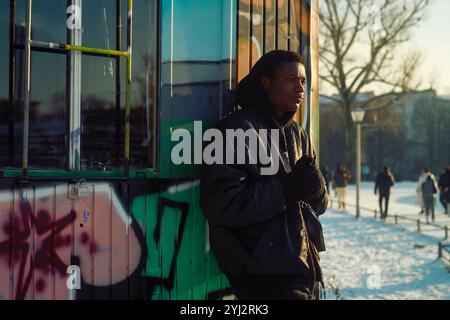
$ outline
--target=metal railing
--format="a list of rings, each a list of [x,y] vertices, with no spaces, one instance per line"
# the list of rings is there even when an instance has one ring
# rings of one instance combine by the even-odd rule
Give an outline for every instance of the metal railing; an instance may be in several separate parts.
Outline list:
[[[445,233],[444,234],[443,240],[448,240],[449,236],[448,235],[448,225],[440,225],[435,223],[425,222],[424,222],[419,219],[412,218],[402,215],[394,214],[396,215],[391,215],[387,216],[384,220],[385,223],[387,219],[394,219],[394,224],[398,226],[399,225],[401,220],[408,221],[416,223],[417,227],[417,232],[422,233],[422,226],[424,225],[433,227],[441,230]],[[374,215],[374,219],[378,219],[378,216],[381,215],[379,211],[375,209],[360,206],[360,210],[368,211],[373,213]],[[356,208],[356,205],[347,203],[344,204],[347,206]],[[331,200],[332,204],[336,200]]]
[[[443,260],[450,265],[450,244],[442,241],[440,241],[438,245],[438,258]]]
[[[449,239],[448,225],[440,225],[435,223],[423,222],[419,219],[412,218],[401,215],[395,214],[387,217],[383,220],[385,224],[387,219],[394,219],[394,225],[399,226],[401,220],[408,221],[416,223],[417,227],[417,232],[423,234],[422,226],[424,225],[433,227],[437,229],[443,230],[444,236],[442,240],[438,244],[438,258],[443,260],[450,265],[450,244],[445,241]],[[381,215],[379,211],[375,209],[360,206],[360,210],[368,211],[374,214],[373,218],[378,220],[378,216]],[[345,206],[352,207],[356,208],[356,205],[345,203],[344,202]],[[330,199],[331,208],[333,208],[333,204],[337,200]]]

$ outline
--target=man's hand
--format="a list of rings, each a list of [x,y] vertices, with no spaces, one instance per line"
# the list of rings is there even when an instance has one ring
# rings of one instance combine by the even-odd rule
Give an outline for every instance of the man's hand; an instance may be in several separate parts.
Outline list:
[[[324,178],[318,167],[314,157],[308,156],[303,156],[295,165],[291,172],[280,179],[283,185],[287,204],[290,205],[302,201],[307,201],[321,196],[326,191]]]

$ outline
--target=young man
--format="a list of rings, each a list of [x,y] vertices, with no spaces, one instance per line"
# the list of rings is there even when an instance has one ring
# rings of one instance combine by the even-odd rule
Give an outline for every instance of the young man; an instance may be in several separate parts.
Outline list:
[[[431,215],[433,224],[435,221],[435,201],[436,203],[435,195],[439,190],[439,189],[435,180],[434,176],[433,176],[430,171],[422,184],[421,189],[423,198],[424,208],[426,216],[427,223],[429,223],[429,217],[431,213]]]
[[[444,209],[444,214],[450,214],[449,208],[450,198],[450,166],[449,166],[444,169],[444,170],[439,179],[438,185],[440,190],[440,196],[439,198],[442,205]]]
[[[390,191],[393,186],[395,182],[395,179],[389,168],[384,167],[382,172],[379,173],[376,180],[374,193],[376,194],[379,193],[379,204],[381,216],[381,219],[386,220],[388,213],[389,200],[390,196]],[[383,211],[383,200],[385,201],[384,212]]]
[[[271,156],[280,160],[277,172],[273,175],[261,175],[262,164],[258,160],[257,164],[216,164],[203,166],[201,182],[201,208],[209,224],[211,246],[221,269],[227,276],[238,299],[317,299],[317,283],[323,281],[319,264],[317,238],[322,238],[320,223],[307,207],[308,203],[318,216],[325,212],[328,202],[324,179],[318,167],[310,139],[305,131],[292,120],[303,99],[306,83],[306,74],[303,58],[296,53],[278,50],[267,53],[255,64],[249,75],[240,82],[237,88],[237,102],[240,108],[223,119],[217,127],[224,133],[230,129],[254,132],[261,140],[261,129],[278,130],[279,136],[278,146],[270,150]],[[245,150],[247,159],[251,146],[247,144]],[[235,152],[233,148],[225,150],[225,153]],[[232,153],[231,158],[237,157]]]

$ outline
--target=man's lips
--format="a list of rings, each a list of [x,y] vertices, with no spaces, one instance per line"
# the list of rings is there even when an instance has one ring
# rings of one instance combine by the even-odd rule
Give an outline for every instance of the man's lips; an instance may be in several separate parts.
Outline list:
[[[295,96],[294,98],[296,103],[301,103],[303,101],[304,97],[304,95],[299,95],[301,96]]]

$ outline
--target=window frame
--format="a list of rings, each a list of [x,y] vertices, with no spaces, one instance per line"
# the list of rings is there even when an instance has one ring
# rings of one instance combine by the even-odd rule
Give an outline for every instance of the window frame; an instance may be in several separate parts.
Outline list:
[[[156,87],[153,115],[153,128],[151,129],[152,149],[151,167],[137,168],[130,168],[131,130],[130,116],[131,112],[132,82],[132,68],[133,56],[132,51],[133,39],[133,0],[127,0],[126,43],[126,51],[121,51],[122,40],[117,42],[117,50],[103,49],[91,47],[85,47],[81,45],[81,30],[67,30],[67,44],[38,41],[32,39],[31,34],[33,0],[26,0],[26,15],[25,20],[26,36],[24,45],[20,46],[14,43],[15,23],[16,0],[10,0],[10,40],[10,52],[19,49],[25,49],[25,79],[23,128],[22,143],[22,167],[15,168],[5,167],[0,168],[0,177],[14,177],[18,178],[39,177],[111,177],[121,179],[126,179],[134,177],[152,177],[156,175],[158,157],[156,152],[158,143],[157,136],[158,130],[156,120],[159,97],[159,91]],[[124,121],[124,143],[123,162],[121,166],[112,170],[90,169],[81,169],[81,59],[82,55],[90,55],[117,59],[115,64],[120,66],[123,57],[126,61],[125,80],[125,116],[119,121]],[[68,115],[67,124],[68,149],[66,151],[68,158],[66,168],[57,169],[43,168],[29,168],[30,97],[31,85],[31,52],[43,51],[62,54],[66,54],[68,67],[66,73],[67,84],[66,89]],[[160,1],[156,1],[156,7],[158,11],[155,15],[157,31],[156,44],[156,79],[159,84],[160,20]],[[16,64],[11,65],[14,61],[10,55],[9,61],[10,65],[10,98],[14,103],[15,85],[14,69]],[[122,25],[120,0],[116,0],[116,6],[117,18],[116,25]],[[67,5],[77,5],[82,10],[82,0],[68,0]],[[116,88],[120,92],[121,82],[119,73]],[[116,94],[116,103],[121,101],[120,94]],[[118,39],[123,37],[119,31]]]

